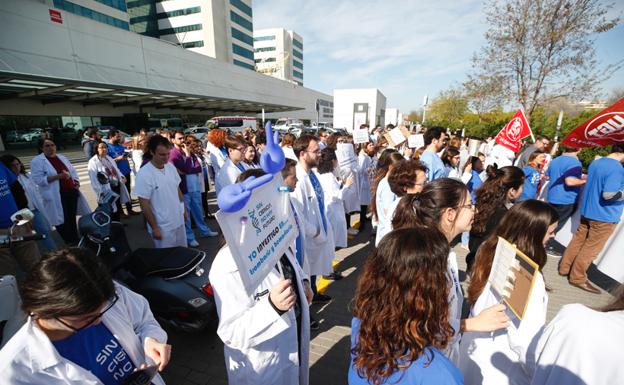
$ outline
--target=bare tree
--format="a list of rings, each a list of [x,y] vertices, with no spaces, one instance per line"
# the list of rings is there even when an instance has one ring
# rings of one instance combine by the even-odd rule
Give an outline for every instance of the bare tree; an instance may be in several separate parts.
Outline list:
[[[597,62],[593,43],[597,34],[610,30],[619,22],[619,18],[608,18],[606,13],[611,5],[603,5],[600,0],[489,0],[485,7],[489,28],[485,34],[486,44],[473,59],[473,73],[469,77],[469,81],[485,94],[496,94],[501,100],[521,104],[528,119],[537,106],[551,99],[564,97],[572,99],[591,98],[597,90],[598,84],[606,79],[621,66],[623,62],[602,65]]]

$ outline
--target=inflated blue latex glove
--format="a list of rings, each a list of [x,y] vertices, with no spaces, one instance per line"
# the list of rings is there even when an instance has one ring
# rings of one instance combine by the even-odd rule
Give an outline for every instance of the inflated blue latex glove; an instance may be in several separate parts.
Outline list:
[[[220,209],[226,212],[236,212],[243,208],[249,199],[253,190],[272,180],[273,176],[272,174],[266,174],[258,178],[251,176],[242,182],[229,185],[222,188],[217,198],[217,203]]]
[[[265,126],[266,140],[266,145],[260,157],[260,164],[262,169],[268,174],[275,174],[281,171],[285,164],[285,156],[283,151],[279,144],[279,135],[277,132],[273,133],[271,122],[267,122]]]

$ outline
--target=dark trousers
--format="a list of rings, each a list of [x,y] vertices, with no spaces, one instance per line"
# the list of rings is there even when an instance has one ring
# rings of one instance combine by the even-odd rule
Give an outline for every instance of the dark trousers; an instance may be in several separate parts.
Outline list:
[[[573,214],[576,207],[576,203],[568,204],[553,204],[549,204],[558,212],[559,218],[558,224],[555,230],[555,234],[564,226],[566,222]]]
[[[367,217],[366,217],[368,209],[368,206],[366,205],[361,205],[360,216],[360,225],[359,230],[361,231],[365,229],[367,221]]]
[[[311,291],[312,289],[313,294],[317,294],[317,289],[316,280],[317,276],[315,275],[313,276],[311,276],[310,279]]]
[[[61,192],[60,194],[62,207],[63,209],[64,223],[60,225],[56,226],[59,234],[66,244],[74,244],[79,241],[76,220],[77,210],[77,206],[79,195],[79,193],[76,189],[68,192]]]
[[[208,196],[208,192],[202,192],[201,194],[202,206],[204,214],[204,217],[208,217],[211,214],[209,208],[208,199],[207,194]]]
[[[122,210],[121,199],[121,195],[116,201],[116,210],[115,212],[111,212],[111,220],[116,221],[120,221],[120,217],[123,209]],[[111,186],[111,190],[116,193],[120,195],[121,191],[121,188],[119,184],[115,185],[117,186]]]
[[[126,180],[125,185],[127,189],[129,197],[130,199],[131,185],[131,174],[129,173],[124,175],[125,179]],[[129,214],[132,209],[132,203],[131,198],[126,204],[126,208]]]

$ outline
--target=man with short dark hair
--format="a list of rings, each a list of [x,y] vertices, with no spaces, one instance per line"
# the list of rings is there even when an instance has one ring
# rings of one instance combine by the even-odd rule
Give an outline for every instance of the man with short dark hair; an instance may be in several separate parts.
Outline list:
[[[324,194],[319,180],[313,170],[318,164],[320,157],[319,139],[313,135],[303,134],[294,143],[293,150],[298,159],[296,176],[299,181],[293,193],[301,212],[301,220],[305,223],[302,227],[306,230],[305,236],[304,257],[307,261],[304,265],[304,270],[311,279],[311,284],[314,295],[315,301],[329,301],[331,297],[318,293],[316,289],[316,275],[327,275],[333,272],[332,263],[334,256],[334,247],[333,234],[325,216],[325,209]]]
[[[86,129],[83,137],[82,144],[83,151],[88,160],[96,154],[97,143],[99,142],[100,138],[100,133],[96,127],[90,127]]]
[[[589,165],[587,180],[581,204],[581,220],[578,228],[564,254],[559,267],[559,275],[568,276],[570,284],[591,293],[600,294],[600,290],[590,284],[587,278],[587,270],[604,246],[620,220],[624,207],[624,169],[621,165],[624,161],[624,143],[613,145],[609,155],[595,160]]]
[[[431,181],[443,177],[444,173],[444,164],[438,154],[441,151],[445,144],[446,132],[445,128],[438,126],[435,126],[428,128],[424,135],[424,143],[426,148],[419,160],[427,166],[427,181]]]
[[[131,170],[125,149],[122,143],[122,134],[116,129],[111,129],[108,134],[109,143],[107,145],[108,151],[108,155],[115,160],[117,166],[125,179],[125,185],[129,195],[130,194],[131,188]],[[133,212],[131,199],[126,204],[126,208],[128,215],[136,215],[139,213],[134,211]],[[122,218],[126,215],[120,213]]]
[[[538,135],[536,142],[525,149],[518,155],[516,162],[516,166],[522,169],[528,164],[528,160],[530,156],[534,151],[539,150],[545,151],[546,147],[548,147],[549,143],[550,143],[549,139],[542,135]]]

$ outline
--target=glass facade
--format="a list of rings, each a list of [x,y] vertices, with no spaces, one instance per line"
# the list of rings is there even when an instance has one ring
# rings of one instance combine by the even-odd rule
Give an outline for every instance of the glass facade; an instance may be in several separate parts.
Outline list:
[[[253,26],[252,22],[248,21],[248,20],[232,11],[230,11],[230,15],[231,21],[235,23],[252,32],[253,32]]]
[[[293,66],[298,68],[302,70],[303,70],[303,64],[300,62],[296,60],[293,60]]]
[[[238,9],[250,17],[252,17],[252,8],[247,5],[240,0],[230,0],[230,4]]]
[[[293,45],[298,48],[302,50],[303,50],[303,44],[297,40],[295,39],[293,39]]]
[[[197,48],[205,46],[203,41],[194,41],[196,42],[191,42],[183,43],[180,45],[184,48]]]
[[[105,5],[118,9],[122,11],[127,11],[126,2],[125,0],[94,0]]]
[[[255,70],[255,68],[254,66],[244,62],[240,61],[236,59],[233,59],[233,64],[237,65],[244,68],[252,70]]]
[[[168,28],[160,30],[160,34],[163,35],[173,34],[194,31],[202,30],[202,24],[196,24],[192,25],[184,26],[172,28]]]
[[[250,45],[253,46],[253,39],[252,37],[237,29],[232,27],[231,30],[232,37],[240,41]]]
[[[53,3],[55,8],[59,9],[88,18],[103,23],[119,28],[126,30],[129,30],[129,23],[123,20],[118,19],[82,6],[73,3],[69,1],[63,0],[54,0]]]
[[[303,60],[303,54],[300,52],[294,49],[293,50],[293,55],[298,58],[302,60]]]
[[[253,61],[254,59],[254,53],[251,51],[236,44],[232,44],[233,53],[249,59]]]
[[[137,33],[157,38],[160,36],[157,19],[156,18],[157,13],[156,8],[156,0],[128,0],[127,3],[128,13],[130,17],[130,30]]]
[[[201,12],[201,7],[197,6],[199,7],[194,7],[166,12],[157,14],[157,19],[165,19],[171,17],[181,16],[193,14]]]
[[[293,76],[299,78],[299,79],[303,79],[303,74],[301,72],[294,70],[293,71]]]
[[[266,62],[276,62],[276,58],[268,58],[264,59],[255,59],[255,63]]]
[[[274,47],[266,47],[262,48],[257,48],[256,47],[255,52],[263,52],[274,51],[277,49]]]
[[[264,41],[275,40],[276,37],[274,36],[261,36],[259,37],[254,37],[253,41]]]

